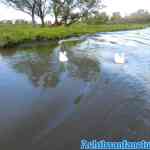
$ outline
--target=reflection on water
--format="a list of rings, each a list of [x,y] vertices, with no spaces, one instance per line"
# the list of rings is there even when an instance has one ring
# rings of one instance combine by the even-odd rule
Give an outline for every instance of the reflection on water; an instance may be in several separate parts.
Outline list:
[[[150,36],[149,37],[150,29],[144,29],[146,30],[129,31],[109,33],[98,33],[78,41],[73,41],[65,42],[63,48],[67,53],[69,61],[64,63],[59,62],[58,56],[61,46],[53,43],[38,45],[37,44],[18,48],[14,50],[1,50],[0,55],[0,108],[0,149],[7,150],[18,150],[22,149],[43,150],[47,150],[51,149],[56,150],[79,149],[80,139],[85,138],[114,139],[128,139],[137,140],[150,138],[150,103],[149,99],[150,95],[150,48],[149,44]],[[127,60],[125,64],[116,64],[113,62],[115,53],[124,52]]]
[[[16,71],[20,73],[24,73],[29,79],[35,87],[40,87],[38,86],[45,87],[55,87],[59,81],[58,76],[58,74],[55,69],[55,63],[50,61],[52,56],[51,55],[53,54],[47,52],[47,54],[43,54],[43,52],[37,52],[33,51],[35,52],[27,52],[19,53],[17,57],[17,54],[16,57],[10,61],[10,63]]]
[[[5,50],[1,52],[2,59],[0,63],[0,66],[2,70],[0,78],[1,82],[0,88],[2,89],[1,96],[1,107],[3,107],[0,117],[1,124],[0,129],[1,134],[0,139],[5,139],[0,141],[1,145],[5,146],[7,148],[11,147],[18,148],[23,144],[34,143],[46,134],[46,133],[60,124],[69,116],[76,110],[76,106],[74,102],[79,95],[86,95],[87,93],[99,77],[100,72],[98,64],[94,60],[79,58],[75,58],[74,54],[70,52],[71,58],[69,64],[64,64],[58,61],[58,55],[59,47],[54,46],[50,48],[49,44],[48,46],[43,48],[39,47],[27,49],[22,48],[16,51],[10,50],[7,51]],[[67,48],[70,48],[74,45],[72,44]],[[6,118],[13,118],[7,120]],[[53,48],[55,50],[51,52]],[[7,141],[10,140],[10,143]],[[88,67],[86,66],[88,63]]]

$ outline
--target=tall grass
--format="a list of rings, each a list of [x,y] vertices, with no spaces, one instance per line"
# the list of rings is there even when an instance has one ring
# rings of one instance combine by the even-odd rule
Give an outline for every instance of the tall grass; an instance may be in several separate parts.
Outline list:
[[[75,36],[79,36],[85,34],[92,34],[98,32],[107,32],[124,30],[141,29],[145,27],[145,25],[139,24],[121,24],[103,25],[91,25],[79,24],[75,24],[71,26],[67,27],[63,26],[55,27],[46,27],[42,28],[38,26],[37,27],[33,27],[30,25],[6,25],[2,24],[4,25],[0,25],[0,47],[10,46],[16,45],[20,43],[23,43],[28,41],[41,40],[47,39],[48,40],[56,40],[68,37]]]

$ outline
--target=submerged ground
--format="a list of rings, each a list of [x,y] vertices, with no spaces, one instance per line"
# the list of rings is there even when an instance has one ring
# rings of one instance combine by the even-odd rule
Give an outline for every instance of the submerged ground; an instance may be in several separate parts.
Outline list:
[[[100,33],[86,37],[82,41],[65,44],[65,48],[68,54],[69,61],[66,63],[60,63],[58,59],[58,53],[61,47],[55,43],[50,43],[46,46],[39,44],[22,47],[15,49],[6,49],[0,51],[0,112],[0,149],[5,150],[76,150],[80,150],[80,139],[91,139],[117,140],[126,139],[133,140],[150,139],[150,103],[149,99],[150,95],[150,42],[150,28],[141,30]],[[124,52],[126,57],[126,63],[121,65],[115,64],[113,59],[116,52]]]

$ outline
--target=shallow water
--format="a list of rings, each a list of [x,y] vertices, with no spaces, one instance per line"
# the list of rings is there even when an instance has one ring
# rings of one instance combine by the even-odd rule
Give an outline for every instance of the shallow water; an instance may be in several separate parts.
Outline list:
[[[68,55],[69,61],[65,63],[59,63],[58,56],[60,46],[56,44],[36,45],[14,49],[0,50],[0,149],[7,150],[33,149],[47,150],[51,149],[56,150],[77,150],[80,146],[80,139],[85,138],[92,138],[117,140],[124,139],[137,140],[150,138],[150,50],[150,29],[143,30],[101,33],[82,38],[80,42],[65,43],[65,47]],[[114,64],[114,55],[117,51],[125,53],[126,64]]]

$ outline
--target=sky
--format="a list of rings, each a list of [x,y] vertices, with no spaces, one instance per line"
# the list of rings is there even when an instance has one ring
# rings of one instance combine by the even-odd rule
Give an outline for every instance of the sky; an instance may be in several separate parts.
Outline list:
[[[126,15],[130,14],[130,13],[134,12],[139,9],[145,9],[149,11],[150,11],[150,0],[104,0],[104,3],[107,7],[101,11],[106,11],[110,16],[112,13],[113,12],[120,11],[123,16]],[[10,7],[5,6],[2,4],[0,4],[0,20],[11,20],[20,19],[31,20],[30,16],[19,11],[14,10],[13,8],[8,8]],[[48,16],[47,19],[49,19]]]
[[[123,16],[125,15],[129,15],[129,14],[138,10],[139,9],[144,9],[149,11],[150,13],[150,0],[105,0],[105,2],[106,6],[107,6],[105,10],[107,10],[105,11],[109,13],[107,14],[111,14],[113,12],[120,11]]]

